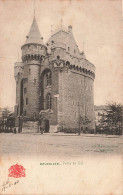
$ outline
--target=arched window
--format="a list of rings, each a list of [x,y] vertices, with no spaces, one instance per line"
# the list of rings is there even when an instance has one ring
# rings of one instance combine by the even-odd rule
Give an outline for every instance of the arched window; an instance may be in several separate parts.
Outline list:
[[[49,92],[46,97],[46,109],[51,109],[52,105],[51,100],[51,94]]]

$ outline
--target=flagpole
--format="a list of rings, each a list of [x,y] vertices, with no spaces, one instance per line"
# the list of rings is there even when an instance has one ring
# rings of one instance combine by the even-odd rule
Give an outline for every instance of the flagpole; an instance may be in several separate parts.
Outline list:
[[[79,113],[78,111],[79,115],[79,130],[78,134],[80,135],[81,131],[80,126],[80,105],[78,101],[78,109]]]
[[[84,131],[85,133],[85,123],[86,111],[85,98],[85,90],[86,92],[85,87],[85,76],[84,78],[84,119],[83,123]]]

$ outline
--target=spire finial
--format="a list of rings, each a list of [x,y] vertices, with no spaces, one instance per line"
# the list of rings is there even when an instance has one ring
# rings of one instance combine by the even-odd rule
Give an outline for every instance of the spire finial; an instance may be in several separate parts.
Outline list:
[[[53,25],[51,25],[51,36],[52,34],[52,29]]]
[[[84,53],[85,42],[83,40],[83,51]]]
[[[35,0],[34,1],[34,19],[35,17]]]
[[[61,20],[61,29],[62,27],[62,18]]]
[[[19,61],[19,51],[18,53],[18,63]]]

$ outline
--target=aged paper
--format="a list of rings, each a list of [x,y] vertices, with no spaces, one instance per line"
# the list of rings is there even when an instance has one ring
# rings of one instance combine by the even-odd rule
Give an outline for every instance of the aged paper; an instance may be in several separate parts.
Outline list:
[[[16,82],[14,76],[14,66],[16,62],[22,62],[22,53],[21,48],[27,39],[30,28],[35,17],[39,29],[45,45],[53,33],[58,28],[72,26],[72,32],[79,49],[95,67],[94,94],[94,105],[104,105],[108,102],[114,102],[122,104],[123,100],[123,94],[122,89],[123,85],[122,48],[122,1],[120,0],[54,0],[0,0],[0,108],[13,107],[16,105]],[[122,153],[123,139],[123,135],[113,135],[82,133],[79,135],[71,132],[65,133],[61,132],[57,133],[37,133],[24,132],[16,134],[10,133],[0,133],[0,194],[24,194],[22,195],[34,194],[71,195],[76,194],[85,195],[123,195],[123,158]],[[58,93],[54,98],[59,98]],[[33,130],[37,127],[33,126]]]

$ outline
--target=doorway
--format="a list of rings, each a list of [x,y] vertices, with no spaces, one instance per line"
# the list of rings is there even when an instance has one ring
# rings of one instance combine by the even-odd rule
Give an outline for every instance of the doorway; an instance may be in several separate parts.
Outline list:
[[[45,131],[43,132],[48,133],[49,131],[49,120],[45,120]]]

